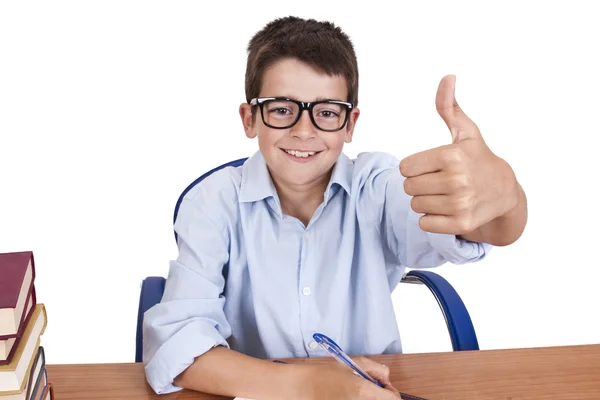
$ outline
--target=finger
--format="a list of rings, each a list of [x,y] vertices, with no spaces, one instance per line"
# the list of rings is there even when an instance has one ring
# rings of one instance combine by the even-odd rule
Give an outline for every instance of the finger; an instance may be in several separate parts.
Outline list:
[[[377,391],[378,391],[376,399],[389,400],[397,400],[401,398],[400,396],[400,392],[396,390],[392,390],[387,388],[382,389],[376,387]]]
[[[390,389],[386,387],[382,388],[375,385],[369,384],[368,387],[368,392],[366,398],[374,398],[380,400],[397,400],[402,397],[400,397],[400,392],[395,389]]]
[[[455,97],[456,75],[448,75],[443,77],[439,84],[436,96],[436,108],[439,114],[446,124],[451,132],[453,143],[463,140],[480,136],[479,130],[472,120],[466,115],[458,104]]]
[[[445,150],[446,146],[426,150],[416,153],[405,158],[400,163],[400,172],[406,178],[439,171],[444,167],[444,162],[446,158],[444,155],[446,152]]]
[[[390,384],[391,385],[384,387],[388,390],[389,390],[394,393],[395,396],[400,397],[400,391],[392,385]]]
[[[466,205],[466,201],[457,200],[455,196],[445,195],[426,195],[422,196],[416,196],[411,199],[411,207],[414,212],[418,213],[439,215],[446,216],[451,216],[456,215],[465,210]]]
[[[393,392],[399,394],[399,391],[390,383],[392,382],[386,382],[388,383],[381,382],[384,386],[384,388]]]
[[[473,231],[478,226],[471,219],[463,217],[438,215],[429,214],[422,216],[419,220],[419,225],[422,230],[433,233],[456,235],[464,235]]]
[[[404,182],[404,191],[410,196],[437,195],[450,194],[465,187],[468,183],[464,175],[454,174],[442,171],[439,172],[429,173],[417,176],[406,178]]]
[[[385,385],[386,384],[391,384],[389,380],[389,376],[390,372],[389,367],[364,357],[360,357],[354,360],[369,376]]]

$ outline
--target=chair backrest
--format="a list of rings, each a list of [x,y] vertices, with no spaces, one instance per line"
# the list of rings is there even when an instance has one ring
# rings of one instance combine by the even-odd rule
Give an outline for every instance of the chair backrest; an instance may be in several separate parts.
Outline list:
[[[207,172],[196,179],[190,184],[186,187],[177,200],[174,212],[173,219],[173,224],[175,223],[181,203],[186,194],[196,185],[203,180],[209,176],[213,173],[226,167],[237,167],[242,165],[247,159],[247,157],[228,162],[217,167]],[[174,232],[176,241],[178,240],[178,236],[176,232]]]
[[[143,321],[144,313],[152,307],[160,302],[162,298],[166,281],[164,277],[152,276],[154,277],[148,277],[143,280],[141,287],[139,300],[137,320],[136,341],[136,349],[135,362],[142,362],[143,350]]]

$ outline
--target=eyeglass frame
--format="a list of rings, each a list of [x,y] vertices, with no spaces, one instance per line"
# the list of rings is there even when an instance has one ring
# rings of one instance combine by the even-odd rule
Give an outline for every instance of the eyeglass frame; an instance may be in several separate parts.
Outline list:
[[[318,129],[325,132],[336,132],[342,130],[346,125],[349,119],[349,116],[354,108],[354,104],[347,102],[336,100],[322,100],[311,102],[304,102],[284,97],[257,97],[249,100],[250,105],[259,107],[263,123],[268,127],[275,129],[288,129],[294,126],[299,120],[304,110],[308,111],[310,119],[313,125]],[[264,117],[263,108],[266,101],[288,101],[296,104],[299,108],[298,114],[293,122],[286,126],[282,127],[274,126],[266,122]],[[344,121],[340,127],[336,129],[323,129],[316,124],[313,113],[313,108],[317,105],[326,103],[329,104],[338,104],[346,107],[346,113]]]

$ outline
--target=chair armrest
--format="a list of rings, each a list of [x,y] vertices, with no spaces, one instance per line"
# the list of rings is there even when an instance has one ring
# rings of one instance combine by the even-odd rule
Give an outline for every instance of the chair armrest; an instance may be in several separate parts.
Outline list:
[[[473,324],[467,309],[461,298],[452,286],[444,278],[437,274],[429,271],[417,270],[412,270],[406,274],[402,281],[406,283],[420,283],[426,285],[430,290],[436,299],[445,318],[454,351],[479,350],[478,342]]]
[[[144,313],[152,307],[161,301],[165,285],[165,278],[161,277],[147,277],[142,281],[139,301],[137,321],[136,344],[136,349],[135,362],[142,362],[143,348],[143,329],[142,331]]]

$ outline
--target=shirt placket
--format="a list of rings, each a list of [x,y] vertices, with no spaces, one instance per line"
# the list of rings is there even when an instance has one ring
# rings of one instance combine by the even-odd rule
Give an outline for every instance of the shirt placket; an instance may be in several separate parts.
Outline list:
[[[314,303],[315,299],[315,267],[311,260],[311,254],[314,240],[313,236],[314,227],[310,227],[302,231],[301,256],[300,261],[298,295],[299,295],[300,323],[304,345],[306,352],[309,357],[315,354],[319,347],[312,337],[315,323]]]
[[[313,334],[319,329],[318,325],[320,322],[318,318],[317,306],[316,302],[318,298],[316,291],[317,267],[315,264],[313,254],[315,250],[316,241],[316,228],[320,216],[327,202],[323,202],[315,211],[313,217],[306,228],[302,225],[301,251],[300,258],[298,288],[300,316],[300,323],[304,345],[308,357],[321,355],[320,347],[317,342],[313,340]]]

